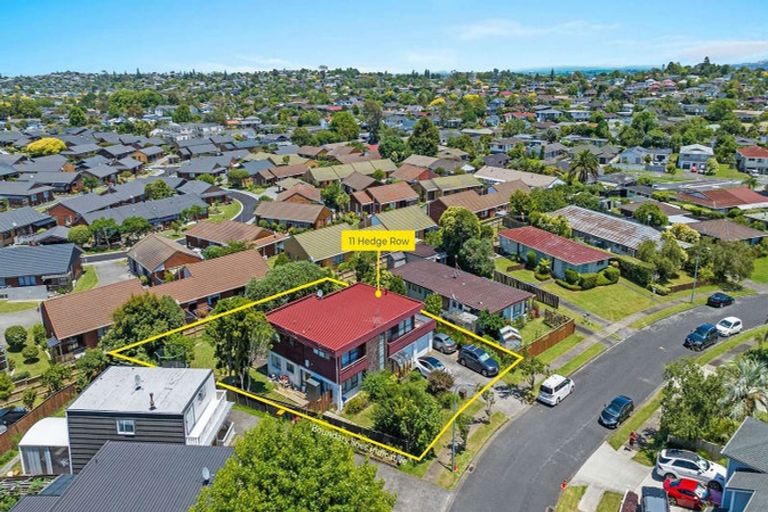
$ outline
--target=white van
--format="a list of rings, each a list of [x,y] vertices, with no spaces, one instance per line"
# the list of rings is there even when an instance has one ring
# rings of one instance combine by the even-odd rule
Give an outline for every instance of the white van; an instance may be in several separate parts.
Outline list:
[[[553,406],[558,404],[570,394],[574,391],[575,385],[571,379],[556,374],[552,374],[541,385],[538,400],[543,403]]]

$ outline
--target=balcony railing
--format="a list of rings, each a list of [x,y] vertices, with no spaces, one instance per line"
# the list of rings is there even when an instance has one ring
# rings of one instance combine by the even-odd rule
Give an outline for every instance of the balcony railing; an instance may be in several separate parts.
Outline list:
[[[186,445],[210,445],[213,441],[215,436],[229,412],[233,404],[226,400],[226,391],[222,390],[216,390],[216,399],[217,403],[214,410],[209,416],[204,413],[195,426],[196,427],[199,423],[204,422],[204,428],[196,435],[188,435],[186,438]],[[191,434],[195,433],[197,428],[193,428]]]

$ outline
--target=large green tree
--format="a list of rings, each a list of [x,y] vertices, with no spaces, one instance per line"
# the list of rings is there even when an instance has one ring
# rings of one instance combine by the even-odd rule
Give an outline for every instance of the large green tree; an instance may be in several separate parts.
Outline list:
[[[748,416],[756,416],[761,413],[768,411],[768,368],[758,360],[747,358],[740,358],[725,368],[725,393],[720,402],[727,414],[736,421],[741,421]]]
[[[471,238],[464,243],[457,254],[457,262],[460,268],[476,275],[489,278],[493,276],[494,264],[492,259],[493,255],[493,247],[489,239]]]
[[[442,214],[439,223],[442,234],[442,248],[452,259],[456,257],[462,247],[469,239],[481,237],[482,230],[478,219],[472,212],[465,208],[456,206],[451,206]]]
[[[363,104],[362,113],[369,131],[369,143],[377,143],[379,139],[379,133],[381,122],[383,118],[383,113],[381,103],[372,99],[366,99]]]
[[[592,179],[596,179],[599,175],[599,163],[597,157],[592,153],[585,149],[576,154],[570,164],[568,171],[568,177],[569,181],[579,181],[582,183],[587,183]]]
[[[163,180],[155,180],[145,185],[144,191],[145,199],[148,200],[154,200],[166,198],[175,195],[175,191]]]
[[[436,156],[440,139],[440,135],[438,130],[428,118],[425,117],[418,120],[415,125],[412,134],[408,140],[408,145],[413,153],[428,156]]]
[[[88,121],[85,112],[81,107],[77,106],[72,106],[69,111],[68,118],[70,126],[79,127],[85,126]]]
[[[299,261],[284,264],[271,270],[264,278],[251,280],[246,287],[246,296],[251,300],[259,300],[329,276],[328,270],[307,261]],[[259,306],[259,309],[268,310],[312,292],[314,289],[293,293]],[[321,287],[326,290],[330,288],[327,286]]]
[[[356,140],[359,133],[359,127],[355,118],[349,111],[341,111],[335,113],[332,117],[330,125],[331,130],[337,133],[341,140],[346,141]]]
[[[255,428],[245,433],[235,446],[234,453],[215,475],[212,485],[203,488],[190,512],[229,512],[240,511],[269,512],[299,511],[312,512],[390,512],[397,497],[385,490],[383,481],[376,478],[376,467],[366,462],[357,465],[352,448],[343,441],[330,436],[324,431],[316,431],[309,422],[292,423],[264,417]]]

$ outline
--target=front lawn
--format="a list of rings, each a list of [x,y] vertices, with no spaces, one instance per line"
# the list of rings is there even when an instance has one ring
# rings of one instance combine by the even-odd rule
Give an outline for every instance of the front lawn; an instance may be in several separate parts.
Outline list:
[[[583,334],[578,333],[574,333],[563,340],[556,345],[548,349],[538,356],[538,359],[547,364],[550,364],[557,359],[575,347],[583,341],[585,337]]]
[[[613,433],[609,439],[609,443],[616,451],[628,442],[630,433],[634,431],[637,432],[650,418],[653,414],[661,405],[661,393],[659,392],[633,413],[628,420],[624,423]]]
[[[768,256],[763,258],[759,258],[754,260],[754,270],[751,277],[754,281],[766,284],[768,284]]]
[[[725,179],[747,179],[748,175],[739,171],[735,168],[726,164],[721,163],[715,175],[716,178]]]
[[[209,208],[209,216],[208,220],[212,222],[220,222],[224,220],[232,220],[240,211],[243,205],[238,201],[233,199],[230,203],[223,205],[213,206]]]
[[[595,512],[618,512],[620,507],[623,496],[622,494],[610,491],[605,491],[597,508]]]
[[[13,352],[7,349],[7,355],[8,359],[12,360],[14,364],[15,372],[28,371],[32,377],[43,374],[42,373],[50,367],[49,359],[45,352],[40,348],[38,354],[38,358],[30,362],[25,362],[21,352]],[[31,345],[35,343],[30,338],[25,345]]]
[[[568,376],[575,372],[595,358],[604,351],[606,350],[606,346],[599,342],[595,342],[595,343],[562,366],[553,372],[563,376]]]
[[[616,321],[635,313],[651,307],[655,302],[650,293],[638,286],[623,278],[617,283],[612,285],[596,287],[592,289],[575,291],[569,290],[553,282],[541,285],[542,288],[559,296],[564,300],[573,304],[593,314],[610,321]]]
[[[0,314],[5,313],[13,313],[27,310],[36,308],[39,304],[37,302],[25,301],[15,301],[13,302],[5,300],[0,300]]]
[[[83,268],[83,273],[77,281],[73,289],[73,293],[89,290],[95,287],[98,283],[99,279],[94,267],[91,265],[85,265]]]
[[[561,495],[554,512],[575,512],[579,510],[578,506],[582,498],[586,491],[587,486],[568,486]]]

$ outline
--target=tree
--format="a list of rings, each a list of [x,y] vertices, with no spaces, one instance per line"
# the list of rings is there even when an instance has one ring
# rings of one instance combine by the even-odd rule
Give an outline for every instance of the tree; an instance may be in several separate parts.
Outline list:
[[[411,152],[406,142],[400,137],[396,135],[387,135],[381,139],[379,146],[379,152],[382,157],[391,159],[394,162],[398,164],[407,158]]]
[[[635,219],[644,224],[657,228],[662,228],[668,224],[668,218],[659,206],[650,202],[646,202],[636,209],[633,215]]]
[[[759,186],[759,182],[755,176],[750,176],[748,177],[742,181],[742,184],[749,188],[750,190],[754,190]]]
[[[87,125],[88,121],[85,112],[80,106],[74,106],[70,108],[68,116],[70,126],[77,127],[82,127]]]
[[[481,397],[484,403],[484,409],[486,416],[486,422],[490,424],[492,413],[492,409],[496,401],[496,396],[495,392],[491,387],[482,393]]]
[[[349,204],[349,197],[342,188],[340,183],[335,181],[321,191],[321,197],[324,203],[330,208],[337,209],[341,209]]]
[[[697,231],[690,227],[685,224],[675,224],[671,226],[670,231],[676,239],[686,243],[695,244],[699,241],[700,235]]]
[[[205,248],[202,252],[203,258],[207,260],[209,259],[213,259],[235,253],[244,251],[249,249],[249,247],[244,241],[232,240],[225,246],[219,246],[211,245]]]
[[[45,329],[42,323],[35,323],[29,330],[29,335],[31,336],[33,343],[42,346],[46,343],[47,337]]]
[[[538,208],[533,196],[529,193],[522,190],[515,190],[510,197],[509,213],[519,216],[523,220]]]
[[[100,182],[99,179],[92,175],[86,174],[83,178],[83,186],[90,192],[99,186]]]
[[[40,156],[57,154],[66,149],[66,144],[60,139],[53,137],[44,137],[27,145],[25,149],[31,156]]]
[[[198,204],[194,204],[180,212],[180,220],[192,220],[196,221],[200,218],[205,215],[206,211],[206,207]]]
[[[0,401],[4,401],[8,399],[11,395],[15,385],[9,373],[4,371],[0,371]]]
[[[727,282],[738,283],[750,277],[754,269],[754,261],[755,257],[754,253],[746,243],[741,241],[729,242],[722,241],[716,244],[716,247],[711,256],[712,260],[712,269],[715,279],[719,282],[723,283]]]
[[[517,367],[523,376],[523,377],[528,379],[528,388],[527,393],[530,399],[533,397],[533,392],[535,385],[535,379],[538,374],[547,374],[550,366],[537,357],[529,354],[527,347],[524,347],[521,352],[523,358]]]
[[[66,366],[61,364],[54,364],[48,368],[45,372],[42,373],[41,378],[42,383],[48,388],[49,393],[54,393],[62,389],[67,378],[70,377],[71,373],[70,369]]]
[[[383,115],[381,103],[372,99],[366,99],[363,104],[362,112],[369,134],[369,143],[374,143],[378,142],[379,130]]]
[[[291,139],[294,144],[301,146],[307,146],[312,144],[313,140],[312,136],[309,131],[305,128],[300,126],[301,127],[296,128],[291,135]]]
[[[32,409],[37,398],[37,391],[31,388],[24,391],[22,395],[22,401],[24,405],[28,410]]]
[[[101,349],[95,348],[91,349],[86,349],[82,356],[75,361],[75,367],[78,375],[76,384],[78,390],[82,390],[96,378],[106,367],[109,361],[106,355]]]
[[[452,375],[445,371],[433,371],[427,376],[428,387],[428,391],[434,395],[438,396],[443,393],[450,391],[454,384],[454,379]]]
[[[155,200],[162,199],[174,196],[177,193],[164,181],[159,179],[146,184],[144,188],[144,195],[146,200]]]
[[[68,236],[68,241],[75,244],[79,246],[83,246],[91,241],[91,233],[89,227],[81,225],[71,227]]]
[[[472,212],[465,208],[456,206],[451,206],[442,213],[439,222],[442,239],[441,247],[445,251],[453,262],[466,241],[475,238],[480,238],[481,234],[481,227],[478,219]]]
[[[282,292],[329,276],[328,270],[307,261],[298,261],[285,264],[272,269],[264,278],[251,280],[246,287],[246,296],[251,300],[259,300]],[[288,295],[272,301],[259,307],[264,310],[268,310],[312,292],[312,289]]]
[[[146,218],[139,216],[129,216],[124,219],[120,227],[120,232],[130,239],[135,240],[148,233],[152,230],[152,226]]]
[[[759,413],[765,413],[768,409],[768,368],[758,361],[747,358],[740,358],[726,369],[726,375],[724,384],[725,394],[720,400],[720,404],[732,419],[741,422],[746,416],[755,416]]]
[[[20,352],[28,340],[28,334],[25,328],[20,325],[12,325],[6,329],[4,334],[5,340],[11,352]]]
[[[90,226],[90,230],[94,238],[95,245],[101,245],[105,244],[111,247],[111,244],[115,237],[119,234],[120,230],[115,220],[111,218],[102,217],[94,220]]]
[[[206,183],[210,185],[215,185],[216,183],[216,177],[211,174],[207,173],[205,173],[197,177],[197,180]]]
[[[732,115],[732,111],[736,108],[736,103],[733,99],[718,98],[711,101],[707,104],[707,117],[712,121],[721,121]]]
[[[735,165],[735,153],[738,147],[735,137],[731,134],[719,131],[715,140],[714,153],[716,161],[727,165]],[[711,164],[707,160],[707,169],[711,169]]]
[[[424,117],[416,121],[412,134],[408,140],[408,145],[413,153],[428,156],[436,156],[440,139],[439,131],[428,118]]]
[[[487,309],[480,311],[475,325],[478,334],[482,336],[489,336],[495,340],[499,335],[499,331],[506,325],[506,322],[502,316],[490,313]]]
[[[356,140],[359,133],[359,127],[353,115],[348,111],[341,111],[335,113],[332,117],[330,125],[331,130],[338,134],[341,140],[345,141]]]
[[[211,485],[204,486],[190,512],[228,512],[236,510],[266,512],[296,511],[317,512],[331,511],[340,512],[366,511],[371,512],[390,512],[397,498],[384,489],[384,481],[376,479],[376,467],[367,462],[357,464],[352,448],[343,440],[327,435],[325,431],[314,429],[310,422],[291,423],[267,417],[262,419],[254,429],[247,431],[236,444],[233,453],[217,472]]]
[[[244,183],[250,176],[247,170],[240,168],[230,169],[227,173],[227,177],[229,181],[234,187],[238,188],[242,188]]]
[[[37,361],[39,356],[39,350],[36,345],[32,344],[33,345],[28,345],[23,348],[21,352],[23,359],[25,363],[32,363]]]
[[[178,123],[187,123],[192,121],[193,117],[190,109],[187,104],[181,104],[176,108],[172,114],[172,118],[173,122]]]
[[[228,374],[239,378],[240,387],[244,389],[250,389],[250,378],[249,371],[254,362],[259,358],[265,356],[271,347],[275,332],[263,313],[253,308],[248,308],[212,321],[206,327],[206,336],[213,346],[218,369],[225,370]],[[214,309],[212,314],[219,314],[244,305],[250,302],[244,297],[236,296],[220,300]]]
[[[579,181],[582,183],[587,183],[592,179],[597,179],[599,175],[599,163],[597,158],[594,154],[587,150],[582,150],[575,155],[569,167],[568,174],[569,181]]]
[[[428,312],[436,316],[440,316],[442,312],[442,308],[443,304],[442,298],[439,294],[432,293],[427,296],[424,301],[424,309]]]
[[[440,407],[436,399],[426,391],[427,384],[423,378],[416,380],[408,380],[398,385],[392,387],[386,395],[376,400],[373,413],[374,429],[380,432],[391,435],[401,440],[403,448],[410,453],[420,453],[436,435],[440,428]]]
[[[493,276],[494,268],[494,264],[492,258],[494,253],[491,241],[487,239],[475,238],[471,238],[464,243],[460,249],[457,256],[457,263],[462,269],[479,276],[489,278]]]

